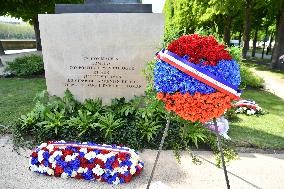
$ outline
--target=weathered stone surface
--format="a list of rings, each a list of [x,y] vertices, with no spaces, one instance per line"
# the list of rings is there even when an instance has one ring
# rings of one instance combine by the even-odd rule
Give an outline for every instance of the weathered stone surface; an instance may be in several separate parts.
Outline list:
[[[55,8],[55,12],[56,14],[65,13],[152,13],[152,5],[150,4],[105,4],[99,3],[101,4],[56,4]]]
[[[92,13],[94,14],[69,14],[39,15],[40,27],[46,75],[47,89],[51,95],[63,96],[64,92],[68,87],[78,100],[82,101],[89,98],[101,97],[105,103],[110,102],[111,99],[118,97],[124,97],[129,100],[136,95],[143,95],[146,87],[146,82],[141,72],[144,67],[146,62],[152,60],[159,47],[163,33],[164,23],[164,19],[162,14],[135,13],[131,14],[116,13],[106,14]]]

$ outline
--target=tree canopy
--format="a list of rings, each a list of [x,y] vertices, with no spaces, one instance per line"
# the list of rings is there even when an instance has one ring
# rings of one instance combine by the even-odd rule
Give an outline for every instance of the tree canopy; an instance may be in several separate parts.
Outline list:
[[[246,57],[249,49],[249,41],[253,38],[254,41],[271,40],[269,41],[275,40],[275,43],[272,60],[272,67],[275,68],[279,67],[280,62],[278,59],[280,55],[284,54],[284,25],[284,0],[204,0],[166,0],[164,10],[166,21],[165,31],[167,36],[167,32],[172,32],[173,28],[180,34],[185,33],[193,33],[201,28],[214,30],[222,37],[225,44],[229,45],[232,37],[242,40],[243,52],[243,57]]]

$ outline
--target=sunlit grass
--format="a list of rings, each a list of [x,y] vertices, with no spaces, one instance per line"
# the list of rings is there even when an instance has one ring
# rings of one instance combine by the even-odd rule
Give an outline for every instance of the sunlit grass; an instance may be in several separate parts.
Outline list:
[[[250,99],[255,101],[263,108],[266,113],[267,114],[259,116],[255,116],[237,115],[241,119],[237,122],[232,122],[230,125],[230,130],[229,134],[235,143],[236,142],[242,146],[249,146],[263,148],[284,149],[284,101],[280,98],[271,93],[265,91],[255,90],[246,90],[241,97],[244,99]]]
[[[46,89],[45,80],[44,78],[37,78],[27,79],[13,78],[9,79],[5,78],[0,78],[0,125],[10,126],[21,116],[19,115],[25,114],[31,110],[35,104],[33,100],[37,92],[39,92]]]

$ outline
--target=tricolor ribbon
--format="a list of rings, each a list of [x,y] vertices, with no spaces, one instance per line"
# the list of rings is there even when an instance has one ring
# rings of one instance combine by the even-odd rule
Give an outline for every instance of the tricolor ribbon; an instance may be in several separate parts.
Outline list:
[[[208,85],[224,93],[237,100],[240,99],[241,91],[238,90],[238,87],[233,85],[222,79],[203,69],[181,57],[167,50],[163,49],[161,51],[156,54],[157,58],[164,61],[180,70],[181,71],[191,76]]]
[[[85,148],[99,150],[106,150],[116,152],[130,153],[130,149],[128,148],[116,146],[116,147],[109,145],[105,145],[89,144],[77,143],[67,142],[69,143],[61,142],[55,142],[51,141],[47,143],[50,144],[54,146],[55,147],[65,147],[69,146],[74,147]]]
[[[247,100],[241,100],[237,102],[234,106],[236,107],[240,107],[245,106],[255,109],[257,108],[257,104],[253,101]]]

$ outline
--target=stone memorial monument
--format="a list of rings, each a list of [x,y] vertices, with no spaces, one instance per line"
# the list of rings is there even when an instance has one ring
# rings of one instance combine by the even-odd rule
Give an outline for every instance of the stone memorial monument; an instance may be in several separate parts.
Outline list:
[[[45,67],[46,80],[48,92],[52,95],[63,96],[65,90],[68,89],[72,92],[77,100],[82,101],[91,98],[102,98],[103,102],[109,103],[111,99],[123,97],[130,99],[136,96],[143,95],[146,87],[146,82],[141,72],[145,66],[146,62],[152,60],[161,44],[164,26],[164,19],[162,14],[141,13],[143,8],[145,12],[150,12],[148,4],[146,7],[136,3],[132,0],[122,0],[119,5],[117,0],[106,0],[103,4],[101,0],[88,0],[86,4],[68,5],[56,5],[56,12],[61,14],[45,14],[39,15],[40,28],[43,50],[42,50]],[[121,5],[129,5],[143,7],[137,11],[140,13],[135,13],[135,9],[130,9]],[[105,13],[101,13],[101,9],[95,8],[97,6],[104,9]],[[116,9],[115,13],[110,12],[114,9]],[[73,9],[75,13],[70,13]],[[90,7],[85,10],[84,7]]]

